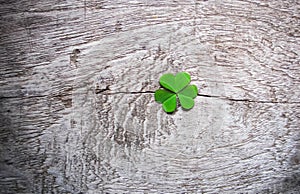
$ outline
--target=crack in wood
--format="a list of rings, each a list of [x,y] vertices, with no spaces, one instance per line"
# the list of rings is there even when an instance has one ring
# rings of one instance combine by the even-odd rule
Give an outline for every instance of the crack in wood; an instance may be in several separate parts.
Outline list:
[[[202,94],[198,94],[197,96],[209,98],[216,98],[224,100],[232,101],[236,102],[240,102],[257,103],[264,103],[281,104],[300,104],[300,102],[296,102],[280,101],[263,101],[259,100],[243,99],[238,99],[226,97],[219,96],[213,95]],[[126,94],[153,94],[156,92],[152,91],[146,91],[128,92],[117,92],[103,93],[108,90],[104,89],[103,92],[98,92],[105,95],[109,95]]]
[[[243,99],[237,99],[226,97],[210,95],[202,94],[198,94],[198,96],[212,98],[216,98],[224,100],[232,101],[237,102],[241,102],[258,103],[264,103],[281,104],[300,104],[300,102],[296,102],[280,101],[263,101],[259,100]]]
[[[198,94],[197,96],[208,98],[215,98],[223,100],[231,101],[236,102],[258,103],[273,104],[300,104],[300,102],[294,101],[291,102],[287,101],[265,101],[259,100],[243,99],[239,99],[226,97],[214,95],[202,94]],[[106,92],[111,90],[109,88],[107,85],[107,87],[103,89],[99,89],[95,91],[95,94],[111,95],[126,94],[130,94],[134,95],[137,94],[153,94],[156,92],[152,91],[141,91],[125,92],[121,91],[115,92]],[[28,98],[38,98],[53,97],[62,96],[60,95],[32,95],[30,96],[0,96],[0,99],[10,99],[19,98],[23,99]]]

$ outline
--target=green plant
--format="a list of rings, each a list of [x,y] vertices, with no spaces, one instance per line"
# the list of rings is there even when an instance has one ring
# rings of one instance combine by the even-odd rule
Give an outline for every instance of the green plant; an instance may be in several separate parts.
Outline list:
[[[191,109],[194,105],[194,101],[193,99],[197,96],[198,90],[196,86],[194,85],[189,85],[190,81],[190,76],[188,73],[184,72],[180,72],[175,75],[169,73],[161,76],[159,82],[163,89],[159,89],[155,91],[155,101],[162,103],[163,108],[165,112],[169,113],[174,112],[177,106],[177,98],[178,98],[181,105],[184,109]]]

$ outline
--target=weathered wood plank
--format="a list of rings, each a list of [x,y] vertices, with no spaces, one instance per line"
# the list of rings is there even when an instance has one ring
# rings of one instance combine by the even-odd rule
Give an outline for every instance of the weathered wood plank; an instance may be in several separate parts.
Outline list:
[[[286,2],[273,0],[265,1],[172,1],[168,0],[150,1],[39,1],[1,2],[0,91],[0,170],[0,193],[240,193],[297,193],[300,189],[299,180],[300,168],[300,88],[299,3],[295,1]],[[200,88],[195,107],[189,111],[178,110],[175,114],[169,115],[163,112],[160,105],[154,102],[153,93],[159,86],[157,81],[163,73],[185,71],[191,74],[193,83]]]

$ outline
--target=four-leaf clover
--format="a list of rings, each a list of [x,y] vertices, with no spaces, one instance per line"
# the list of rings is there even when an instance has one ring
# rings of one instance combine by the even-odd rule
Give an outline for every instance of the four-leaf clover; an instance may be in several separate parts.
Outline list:
[[[197,96],[198,90],[196,86],[194,85],[189,85],[190,81],[190,75],[185,72],[181,72],[176,74],[176,76],[173,76],[175,75],[169,73],[162,76],[161,77],[159,81],[161,86],[165,88],[163,89],[159,89],[155,91],[155,101],[162,103],[164,111],[168,113],[174,112],[177,106],[177,98],[178,98],[181,105],[184,109],[191,109],[194,105],[194,101],[193,99]]]

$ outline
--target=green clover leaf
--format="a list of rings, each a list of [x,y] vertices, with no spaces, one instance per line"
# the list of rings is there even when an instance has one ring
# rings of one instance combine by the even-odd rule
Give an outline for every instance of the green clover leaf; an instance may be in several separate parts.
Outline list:
[[[193,85],[189,85],[190,81],[190,76],[188,73],[184,72],[180,72],[175,75],[171,74],[165,74],[161,77],[159,81],[161,86],[165,88],[156,90],[154,95],[155,99],[158,103],[162,103],[164,111],[168,113],[174,112],[176,110],[177,104],[177,98],[178,98],[181,105],[184,109],[191,109],[194,105],[194,101],[193,99],[197,96],[198,92],[197,86]]]

